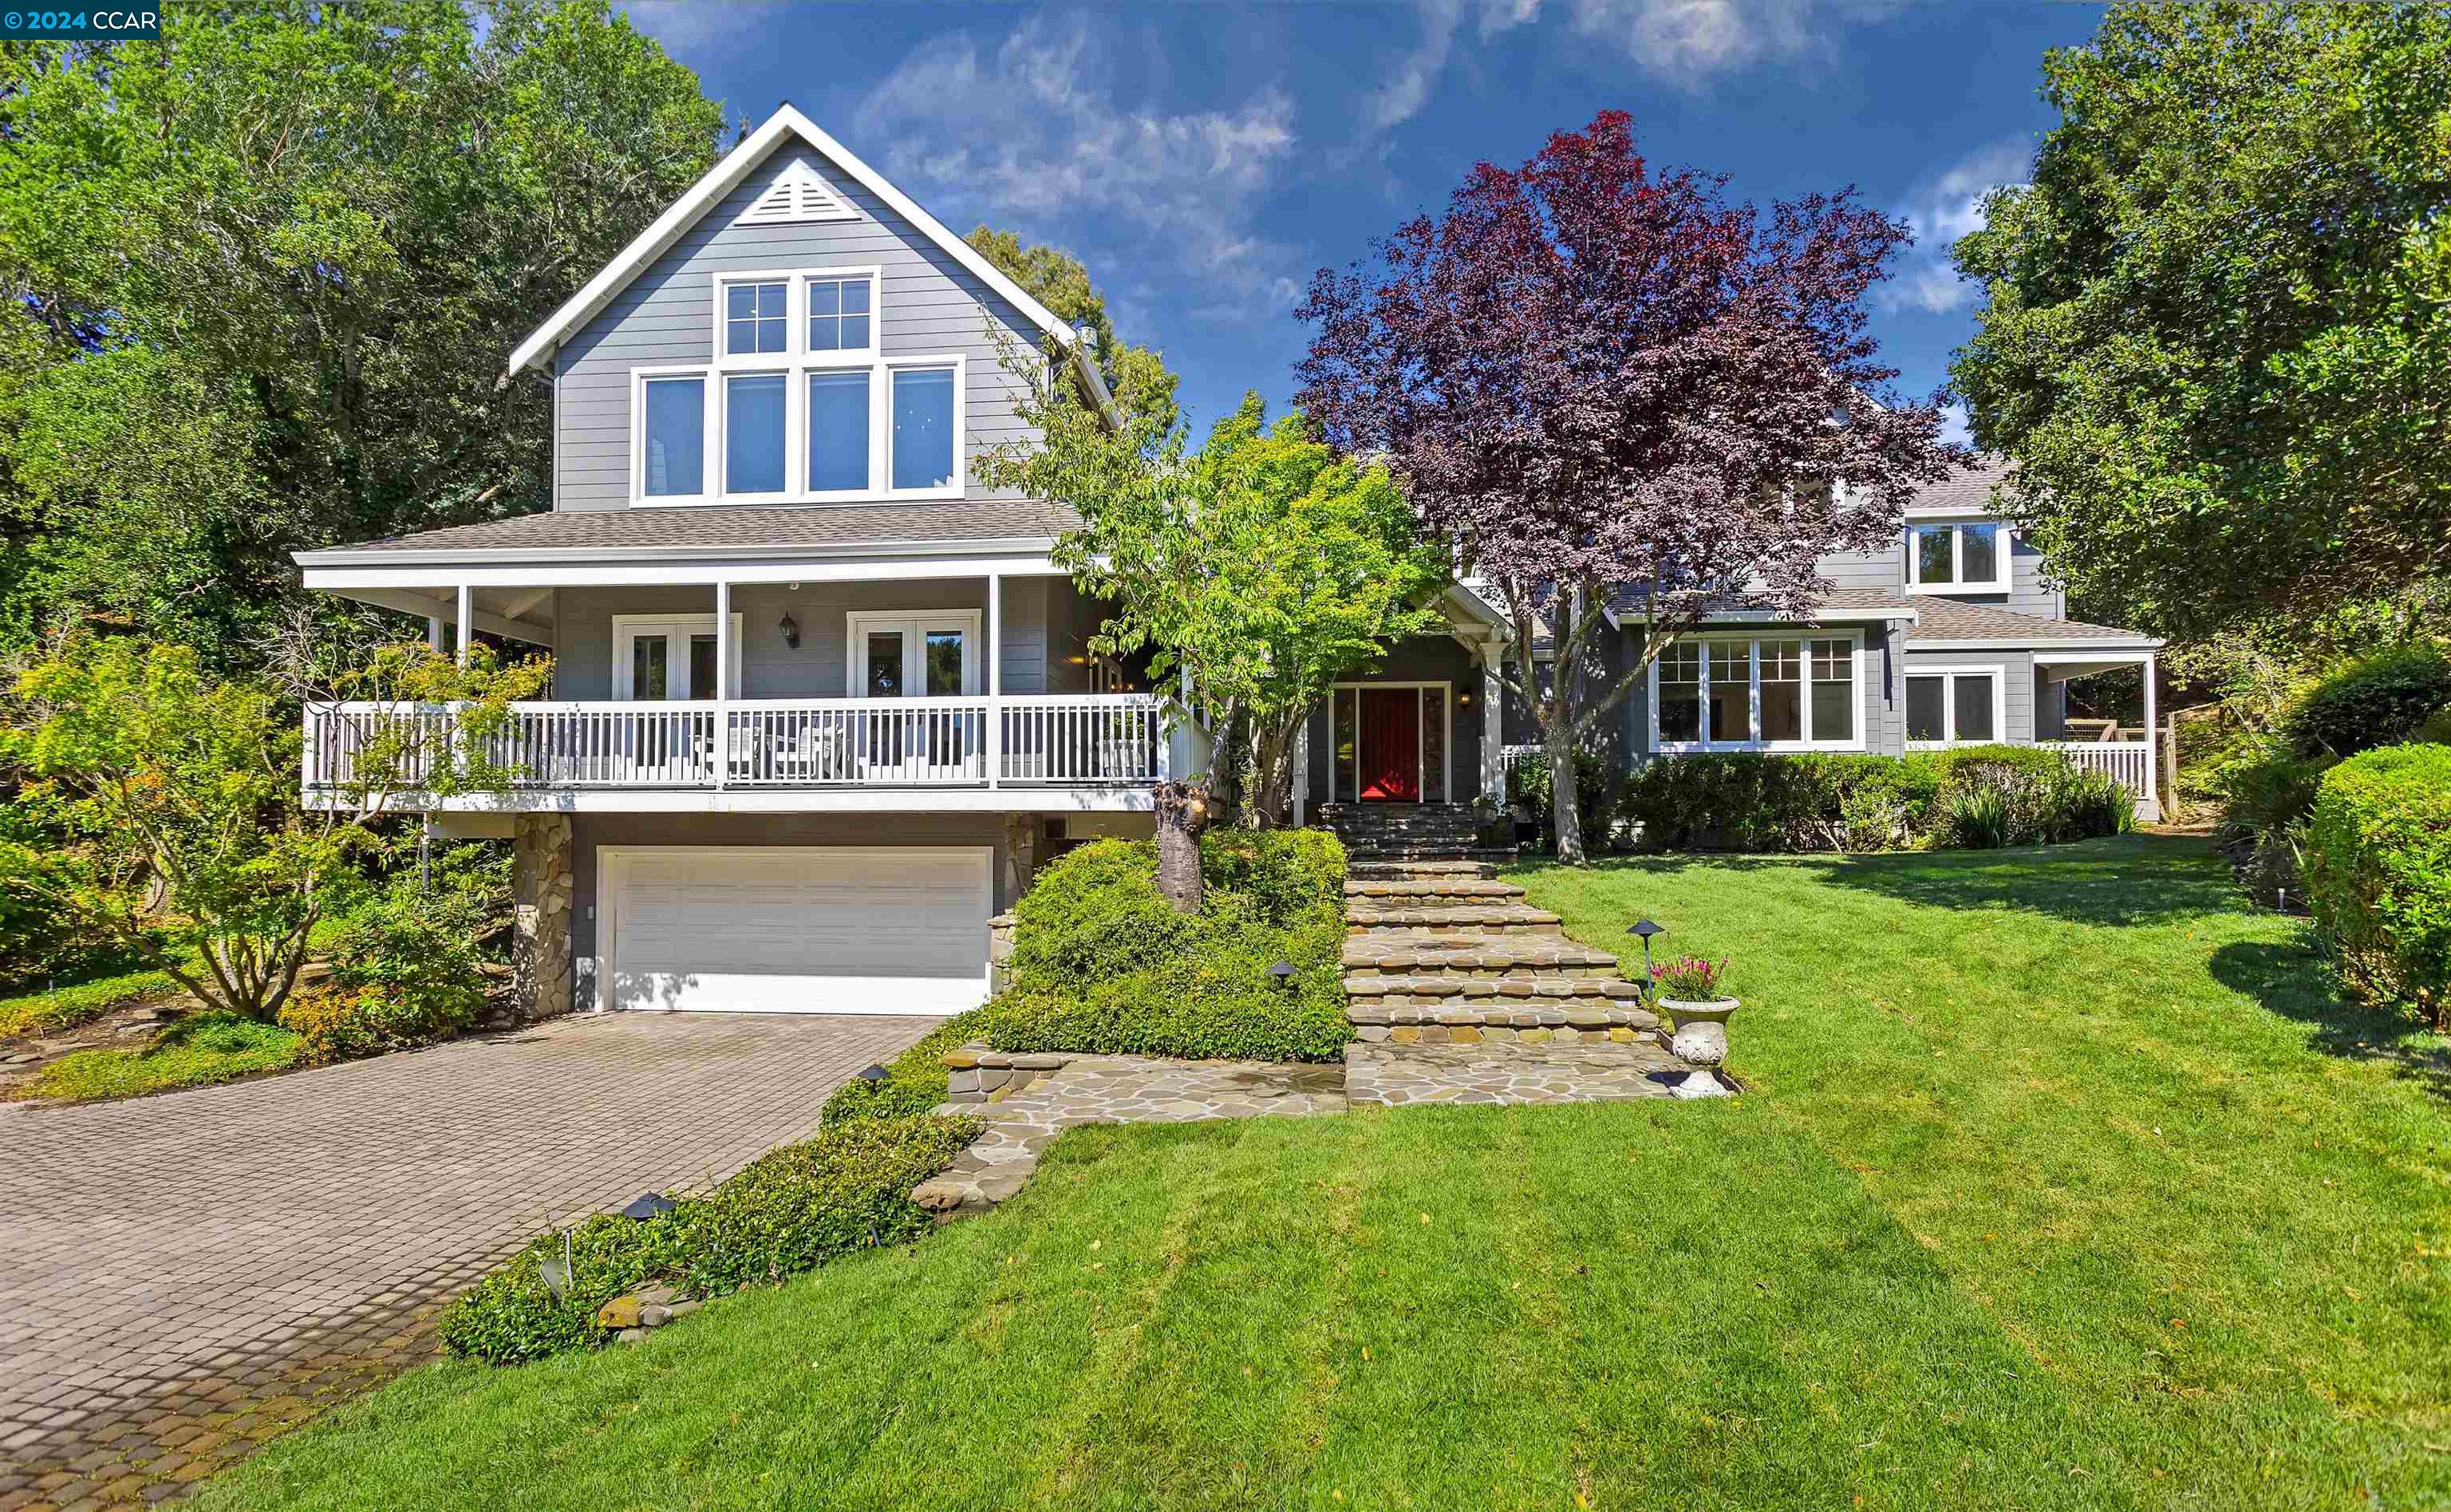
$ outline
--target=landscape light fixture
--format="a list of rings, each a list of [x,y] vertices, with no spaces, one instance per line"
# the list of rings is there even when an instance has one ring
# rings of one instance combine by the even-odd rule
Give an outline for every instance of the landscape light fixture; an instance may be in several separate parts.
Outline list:
[[[1291,963],[1281,959],[1272,965],[1268,970],[1269,974],[1274,978],[1278,987],[1282,990],[1290,988],[1297,970]]]
[[[857,1073],[857,1079],[872,1083],[880,1082],[889,1079],[890,1073],[886,1068],[880,1064],[873,1064]]]
[[[1637,920],[1626,933],[1638,937],[1642,946],[1645,967],[1642,987],[1647,996],[1651,992],[1654,979],[1651,944],[1652,937],[1666,933],[1663,927],[1646,917]]]
[[[651,1191],[638,1197],[621,1210],[621,1216],[641,1221],[653,1219],[678,1207],[675,1201],[659,1193]]]

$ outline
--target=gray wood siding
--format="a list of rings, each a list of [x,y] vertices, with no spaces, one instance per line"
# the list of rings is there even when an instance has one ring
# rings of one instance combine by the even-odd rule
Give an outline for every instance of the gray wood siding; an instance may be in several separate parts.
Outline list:
[[[986,327],[990,319],[1024,348],[1035,348],[1041,335],[1027,319],[895,213],[801,143],[789,140],[562,346],[556,363],[556,509],[614,510],[629,506],[630,373],[634,367],[710,362],[713,354],[713,274],[751,270],[876,265],[882,268],[880,349],[886,357],[957,353],[966,357],[966,438],[972,458],[989,445],[1028,434],[1011,413],[1011,387]],[[855,221],[737,226],[736,218],[792,162],[807,162],[862,217]],[[970,481],[971,498],[992,493]]]
[[[1853,592],[1896,591],[1902,602],[1914,601],[1906,585],[1906,537],[1903,530],[1891,546],[1869,553],[1835,553],[1823,556],[1815,564],[1818,572],[1835,590]],[[2043,553],[2011,531],[2010,587],[2007,593],[1950,595],[1958,601],[1994,606],[2044,618],[2065,618],[2061,596],[2047,582]]]

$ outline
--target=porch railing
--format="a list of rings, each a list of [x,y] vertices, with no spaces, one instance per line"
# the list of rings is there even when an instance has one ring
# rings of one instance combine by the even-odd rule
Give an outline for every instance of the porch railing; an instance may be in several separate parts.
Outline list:
[[[2124,740],[2116,741],[2037,741],[2039,748],[2053,751],[2073,765],[2108,775],[2141,801],[2154,799],[2154,749],[2151,740]]]
[[[539,702],[513,704],[502,727],[482,740],[485,760],[514,772],[513,786],[521,790],[598,788],[754,788],[1151,784],[1166,776],[1166,737],[1156,698],[1147,694],[1025,697],[661,702]],[[344,789],[358,779],[360,756],[381,742],[393,756],[405,748],[413,756],[402,777],[412,784],[422,777],[415,759],[437,747],[454,720],[451,710],[435,706],[347,702],[308,706],[304,780],[308,792]]]

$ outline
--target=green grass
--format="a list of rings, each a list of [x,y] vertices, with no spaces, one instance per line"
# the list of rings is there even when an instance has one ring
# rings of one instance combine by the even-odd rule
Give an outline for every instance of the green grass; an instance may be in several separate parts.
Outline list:
[[[216,1084],[301,1065],[307,1054],[304,1039],[287,1030],[225,1013],[208,1012],[177,1021],[146,1048],[84,1050],[51,1062],[30,1079],[9,1088],[4,1095],[13,1099],[69,1099],[81,1101],[120,1098]]]
[[[0,1038],[71,1029],[122,1006],[179,991],[166,972],[147,971],[97,978],[62,988],[0,998]]]
[[[2441,1042],[2337,1006],[2288,920],[2240,913],[2201,840],[2139,835],[2030,854],[1636,861],[1523,878],[1583,939],[1617,947],[1637,913],[1670,927],[1664,945],[1735,957],[1735,1067],[1756,1090],[1736,1102],[1504,1109],[1423,1109],[1313,1120],[1076,1130],[997,1214],[725,1303],[638,1345],[509,1370],[440,1364],[285,1439],[209,1489],[204,1506],[1514,1506],[2422,1505],[2451,1492],[2451,1129]]]

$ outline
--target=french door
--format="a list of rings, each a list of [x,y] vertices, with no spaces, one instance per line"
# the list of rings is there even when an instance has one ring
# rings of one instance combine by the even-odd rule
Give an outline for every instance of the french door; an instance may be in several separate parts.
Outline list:
[[[983,775],[984,711],[952,701],[976,696],[979,680],[979,618],[973,611],[934,614],[854,614],[850,619],[848,680],[854,697],[914,702],[917,706],[861,719],[862,764],[868,772],[889,778],[916,782],[974,780]]]
[[[715,615],[617,616],[614,621],[613,692],[622,702],[688,705],[716,698],[717,636]],[[626,747],[636,781],[694,782],[707,775],[717,742],[712,711],[686,707],[663,711],[639,711],[626,721]],[[738,697],[741,685],[741,616],[732,616],[733,660],[726,679],[731,697]]]

